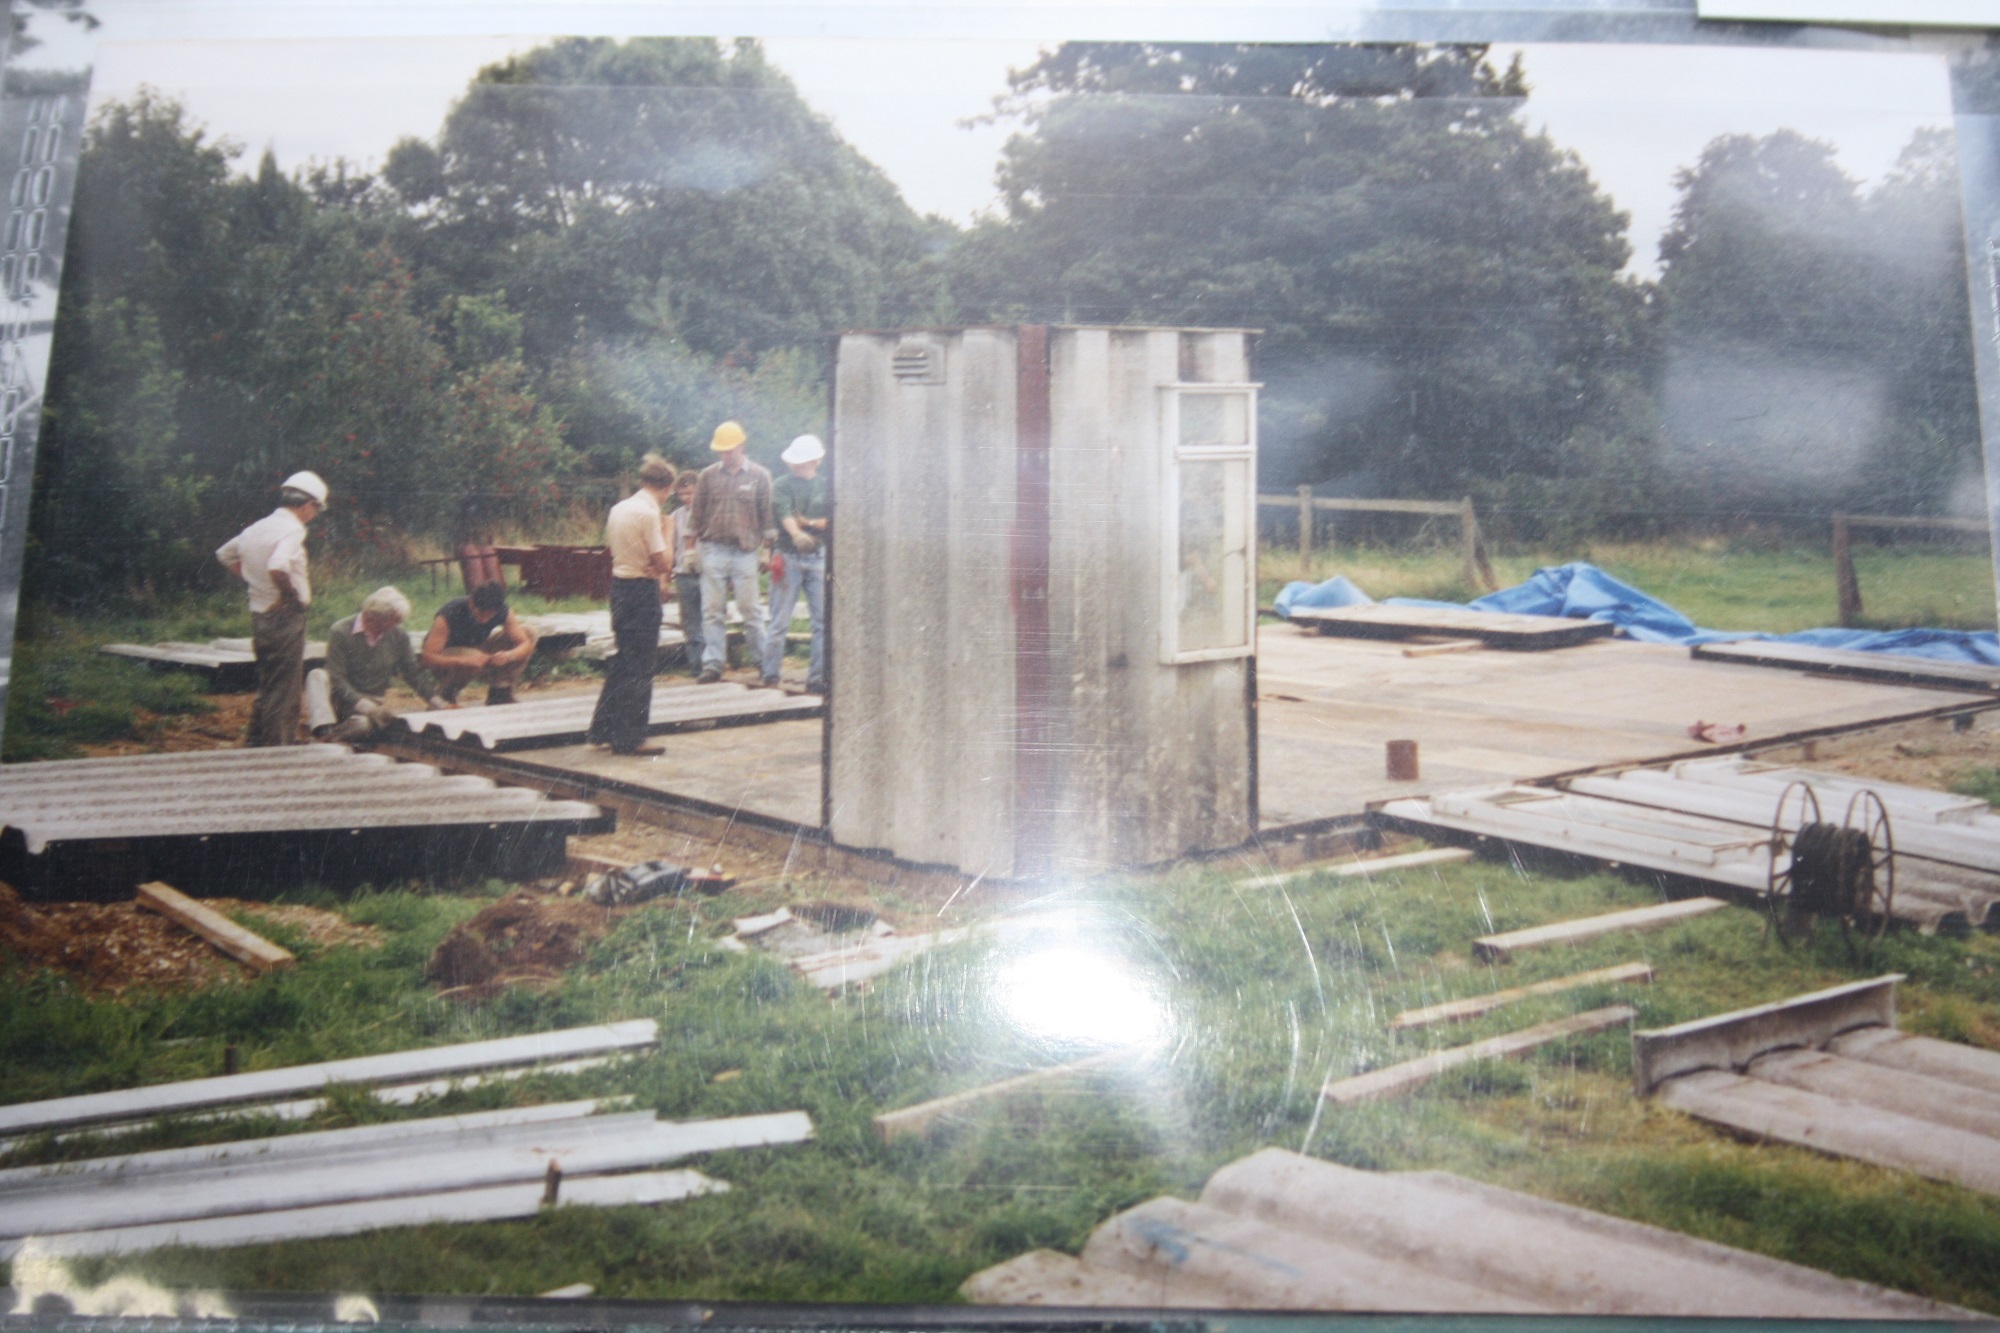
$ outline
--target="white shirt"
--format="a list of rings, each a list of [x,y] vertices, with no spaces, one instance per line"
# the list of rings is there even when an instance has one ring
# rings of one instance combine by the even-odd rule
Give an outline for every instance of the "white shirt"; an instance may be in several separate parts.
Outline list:
[[[254,613],[267,612],[277,605],[281,597],[270,575],[275,571],[286,573],[301,604],[310,604],[311,596],[304,544],[306,525],[291,508],[281,507],[250,526],[215,551],[217,559],[226,565],[240,564],[240,573],[249,589],[249,609]]]
[[[649,560],[651,554],[666,554],[667,548],[658,499],[647,488],[641,487],[636,493],[611,507],[607,518],[606,539],[612,558],[612,575],[616,578],[653,578],[657,576]]]

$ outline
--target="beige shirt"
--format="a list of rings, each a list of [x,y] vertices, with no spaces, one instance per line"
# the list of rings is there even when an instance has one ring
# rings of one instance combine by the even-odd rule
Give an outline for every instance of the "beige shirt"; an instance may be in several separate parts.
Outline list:
[[[281,599],[270,574],[274,571],[285,572],[301,604],[310,605],[311,597],[304,544],[306,525],[291,508],[282,507],[247,528],[216,551],[216,556],[224,565],[240,564],[240,574],[249,588],[249,608],[254,614],[270,611]]]
[[[648,558],[654,554],[665,555],[668,549],[663,527],[659,502],[652,492],[643,487],[631,496],[613,506],[609,512],[606,528],[606,541],[612,557],[612,573],[614,578],[656,578],[657,574]]]

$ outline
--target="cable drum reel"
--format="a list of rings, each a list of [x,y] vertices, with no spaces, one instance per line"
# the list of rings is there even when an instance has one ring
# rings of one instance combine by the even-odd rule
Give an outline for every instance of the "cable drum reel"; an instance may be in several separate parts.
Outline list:
[[[1809,932],[1816,919],[1837,918],[1851,951],[1857,933],[1871,943],[1884,933],[1893,908],[1895,859],[1892,827],[1885,805],[1873,790],[1855,792],[1839,825],[1824,820],[1817,794],[1809,783],[1797,779],[1783,790],[1772,820],[1766,900],[1768,933],[1774,932],[1786,947]]]

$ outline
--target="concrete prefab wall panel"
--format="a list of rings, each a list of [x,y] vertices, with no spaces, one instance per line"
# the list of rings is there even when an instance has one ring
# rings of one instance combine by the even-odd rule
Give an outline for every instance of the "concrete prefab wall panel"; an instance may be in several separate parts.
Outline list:
[[[1253,585],[1254,395],[1244,396],[1249,421],[1232,477],[1240,476],[1242,553],[1222,578],[1221,620],[1242,619],[1241,648],[1174,653],[1168,618],[1178,567],[1174,414],[1185,386],[1247,385],[1248,337],[1240,331],[1030,327],[844,336],[835,375],[835,440],[839,517],[834,529],[832,627],[839,660],[829,728],[831,834],[836,842],[987,875],[1021,877],[1148,863],[1243,842],[1254,832],[1248,684]]]
[[[1009,574],[1015,506],[1016,335],[1009,329],[974,329],[938,335],[855,334],[842,337],[836,371],[835,437],[839,515],[835,528],[832,633],[840,655],[829,738],[831,834],[842,845],[887,850],[904,859],[1005,876],[1014,869],[1014,656]],[[915,349],[931,359],[920,373],[908,373]],[[897,376],[898,348],[905,354],[904,377]]]
[[[1048,851],[1050,867],[1086,871],[1103,865],[1156,863],[1192,851],[1235,845],[1250,837],[1249,717],[1244,693],[1248,658],[1162,664],[1163,525],[1173,501],[1168,480],[1174,457],[1164,438],[1164,385],[1248,381],[1246,337],[1236,332],[1079,328],[1050,331],[1050,675],[1056,687],[1057,733],[1065,738]]]

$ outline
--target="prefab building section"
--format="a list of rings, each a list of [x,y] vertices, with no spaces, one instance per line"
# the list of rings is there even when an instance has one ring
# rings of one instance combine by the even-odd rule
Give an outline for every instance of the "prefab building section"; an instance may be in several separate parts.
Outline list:
[[[839,344],[833,411],[839,516],[833,527],[831,623],[838,678],[828,722],[827,824],[835,842],[983,875],[1037,877],[1156,862],[1245,842],[1255,829],[1253,693],[1256,387],[1250,381],[1248,333],[1238,330],[1024,326],[844,335]]]

